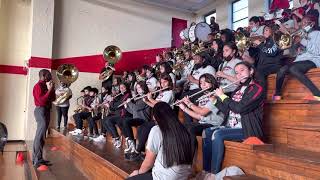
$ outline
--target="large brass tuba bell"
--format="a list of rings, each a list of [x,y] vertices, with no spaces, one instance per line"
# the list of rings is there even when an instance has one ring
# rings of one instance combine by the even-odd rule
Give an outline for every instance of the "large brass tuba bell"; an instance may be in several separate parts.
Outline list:
[[[103,57],[105,61],[107,61],[112,65],[116,64],[121,58],[122,54],[122,52],[119,47],[113,45],[109,45],[111,46],[107,46],[104,50],[103,53]]]
[[[74,65],[70,64],[64,64],[59,66],[56,72],[57,77],[61,83],[68,84],[70,84],[76,81],[78,77],[79,73],[79,71]],[[58,105],[64,103],[71,95],[71,91],[67,91],[62,95],[56,98],[56,99],[53,103],[53,104]]]

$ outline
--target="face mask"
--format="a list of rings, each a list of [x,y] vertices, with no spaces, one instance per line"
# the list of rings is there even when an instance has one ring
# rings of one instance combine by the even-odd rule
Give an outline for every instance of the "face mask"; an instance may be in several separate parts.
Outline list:
[[[311,28],[312,30],[312,25],[307,25],[309,26],[304,27],[304,29],[306,32],[310,32]]]
[[[253,27],[251,30],[253,32],[255,32],[259,29],[257,27]]]
[[[230,55],[224,58],[226,61],[229,61],[233,59],[233,56]]]

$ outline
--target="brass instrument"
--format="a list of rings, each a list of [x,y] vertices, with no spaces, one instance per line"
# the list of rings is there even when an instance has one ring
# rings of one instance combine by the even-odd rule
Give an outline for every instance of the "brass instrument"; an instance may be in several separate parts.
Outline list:
[[[106,47],[103,52],[103,57],[105,61],[108,61],[111,66],[108,66],[105,71],[101,74],[102,78],[100,79],[106,80],[110,78],[113,72],[114,70],[115,72],[115,68],[113,67],[112,66],[118,62],[121,58],[122,56],[122,52],[119,47],[113,45],[109,45],[111,46]]]
[[[135,101],[142,99],[148,96],[147,95],[146,93],[145,95],[144,95],[134,98]],[[169,88],[167,87],[165,88],[164,88],[151,92],[151,94],[154,94],[167,89]]]
[[[251,47],[255,47],[258,45],[254,44],[255,39],[256,40],[260,40],[259,41],[263,42],[267,39],[263,36],[257,36],[247,37],[244,33],[240,32],[237,32],[235,35],[235,39],[236,45],[239,51],[242,52],[243,52]]]
[[[61,83],[68,84],[70,84],[76,81],[78,77],[79,73],[79,71],[74,65],[70,64],[64,64],[59,66],[56,72],[57,77]],[[72,95],[70,90],[60,96],[56,98],[56,99],[53,103],[53,104],[58,105],[63,103]]]
[[[73,111],[76,113],[78,113],[82,111],[83,109],[82,104],[79,104],[79,99],[82,99],[83,101],[84,96],[79,96],[81,97],[78,97],[76,101],[77,105],[77,108]]]
[[[215,94],[214,90],[213,92],[211,92],[200,97],[195,101],[198,102],[211,96]],[[249,77],[244,77],[227,85],[220,88],[224,89],[230,86],[239,82],[244,79],[248,78]]]

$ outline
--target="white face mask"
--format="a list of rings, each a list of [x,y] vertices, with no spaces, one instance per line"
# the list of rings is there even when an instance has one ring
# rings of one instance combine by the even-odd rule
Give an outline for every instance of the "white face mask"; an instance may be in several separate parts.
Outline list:
[[[310,24],[311,25],[306,25],[308,26],[304,27],[304,29],[306,32],[310,32],[310,30],[311,30],[313,26]]]

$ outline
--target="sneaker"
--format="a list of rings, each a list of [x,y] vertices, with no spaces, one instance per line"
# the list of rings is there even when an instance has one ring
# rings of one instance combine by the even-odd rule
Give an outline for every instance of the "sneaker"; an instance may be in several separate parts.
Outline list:
[[[57,126],[56,129],[58,131],[60,131],[60,126]]]
[[[101,142],[106,141],[106,138],[102,135],[99,136],[95,138],[93,138],[91,139],[95,142]]]
[[[117,138],[113,138],[113,144],[116,148],[120,148],[121,146],[121,141],[119,137]]]
[[[282,97],[277,95],[273,95],[272,98],[273,101],[278,101],[282,99]]]
[[[134,140],[128,140],[127,147],[126,145],[127,148],[123,151],[126,153],[130,152],[134,152],[135,150],[135,144]]]
[[[128,144],[129,138],[130,137],[126,137],[125,140],[125,147],[128,148],[129,146],[129,142]]]
[[[69,133],[74,136],[79,135],[81,135],[82,134],[82,130],[80,129],[75,129],[74,131],[70,131]]]
[[[320,101],[320,96],[306,95],[308,96],[306,96],[303,98],[304,100],[315,101]]]
[[[129,160],[130,162],[131,153],[126,153],[124,154],[125,160]]]

